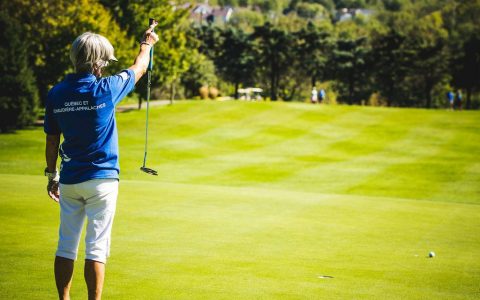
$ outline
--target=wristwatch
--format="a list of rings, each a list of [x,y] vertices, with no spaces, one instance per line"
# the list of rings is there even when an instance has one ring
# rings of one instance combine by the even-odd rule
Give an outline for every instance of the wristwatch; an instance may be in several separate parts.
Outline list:
[[[44,175],[48,177],[49,180],[57,180],[58,182],[59,175],[58,177],[58,172],[57,168],[54,172],[48,172],[48,167],[46,167],[44,171]]]

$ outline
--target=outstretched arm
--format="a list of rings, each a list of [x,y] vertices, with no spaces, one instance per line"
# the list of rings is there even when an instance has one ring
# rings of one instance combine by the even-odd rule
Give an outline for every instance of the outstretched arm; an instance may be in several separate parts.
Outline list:
[[[134,64],[127,69],[133,70],[135,74],[135,83],[137,83],[141,77],[145,74],[150,60],[150,50],[153,46],[158,40],[158,36],[153,30],[158,23],[154,22],[147,30],[144,35],[143,39],[140,46],[140,51],[135,60]]]

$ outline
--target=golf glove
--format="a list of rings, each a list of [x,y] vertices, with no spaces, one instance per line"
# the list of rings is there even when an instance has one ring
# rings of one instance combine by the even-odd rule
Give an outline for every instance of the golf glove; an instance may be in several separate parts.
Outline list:
[[[48,178],[47,190],[48,194],[54,201],[58,202],[59,200],[59,178],[58,170],[56,170],[52,173],[48,172],[47,167],[45,170],[45,174]]]

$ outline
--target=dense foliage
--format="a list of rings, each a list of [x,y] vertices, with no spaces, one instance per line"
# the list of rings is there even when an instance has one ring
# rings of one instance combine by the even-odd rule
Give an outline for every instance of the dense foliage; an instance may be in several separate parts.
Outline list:
[[[16,61],[8,58],[14,38],[7,36],[1,49],[9,72],[2,72],[2,84],[8,82],[13,90],[27,89],[33,95],[39,94],[40,103],[44,103],[48,90],[72,69],[68,56],[68,50],[74,38],[86,30],[106,35],[114,46],[120,62],[106,70],[112,73],[126,67],[132,63],[138,48],[137,44],[148,23],[148,18],[153,16],[161,22],[157,29],[161,38],[155,49],[154,93],[155,97],[197,97],[201,87],[218,88],[221,95],[239,97],[238,88],[253,86],[262,88],[264,97],[274,100],[306,100],[313,85],[325,88],[341,102],[350,104],[371,103],[394,106],[441,107],[446,105],[445,93],[450,90],[464,92],[466,108],[480,107],[480,0],[453,1],[449,0],[412,1],[408,0],[210,0],[210,6],[233,7],[233,13],[228,21],[225,16],[212,14],[221,10],[217,7],[206,15],[195,13],[196,4],[173,3],[167,0],[61,0],[55,1],[11,0],[0,3],[1,15],[19,21],[17,32],[21,32],[23,54],[15,53]],[[142,81],[137,89],[140,101],[145,98]],[[32,96],[27,107],[20,111],[29,111],[37,96]],[[19,116],[18,126],[29,124],[29,120]],[[2,107],[16,95],[2,97]]]
[[[448,105],[446,95],[448,91],[466,94],[465,108],[478,108],[480,104],[480,47],[479,30],[480,0],[455,1],[443,0],[421,1],[400,0],[364,1],[292,0],[283,9],[283,14],[271,10],[265,15],[263,23],[249,26],[251,18],[236,18],[232,24],[193,24],[197,29],[197,38],[202,44],[198,49],[216,64],[217,70],[225,67],[225,63],[219,61],[225,46],[214,37],[205,38],[205,33],[212,32],[214,27],[219,36],[235,27],[239,35],[247,35],[242,45],[236,45],[237,49],[242,49],[242,56],[253,56],[254,65],[246,79],[240,82],[241,86],[251,85],[251,79],[255,77],[255,84],[265,90],[264,96],[274,100],[303,100],[308,98],[312,86],[328,87],[340,102],[351,104],[374,103],[378,105],[419,107],[444,107]],[[245,68],[238,58],[237,63],[230,66],[229,73],[218,73],[222,79],[239,86],[238,80],[232,80],[230,74]]]
[[[35,84],[35,79],[28,64],[27,57],[27,52],[24,41],[19,34],[21,27],[18,21],[8,15],[4,12],[0,12],[0,40],[4,41],[0,44],[0,72],[2,75],[0,82],[0,132],[8,132],[18,127],[22,127],[28,125],[33,122],[36,118],[38,95],[38,91]]]

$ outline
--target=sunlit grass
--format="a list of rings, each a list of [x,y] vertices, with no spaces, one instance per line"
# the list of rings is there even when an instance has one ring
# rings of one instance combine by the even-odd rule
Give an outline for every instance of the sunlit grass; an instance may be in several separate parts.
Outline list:
[[[187,102],[152,109],[147,166],[159,171],[158,178],[139,172],[143,158],[144,110],[118,114],[121,158],[121,184],[104,296],[108,299],[385,299],[477,299],[479,295],[480,269],[480,205],[480,164],[478,160],[480,133],[480,113],[356,107],[277,103]],[[58,208],[45,194],[44,159],[44,135],[41,127],[0,136],[0,224],[2,228],[0,235],[0,299],[54,299],[55,295],[52,265],[57,236]],[[74,299],[85,299],[81,262],[84,256],[82,244],[72,294]],[[438,257],[427,259],[428,251],[435,251]],[[323,274],[334,278],[320,278]]]

